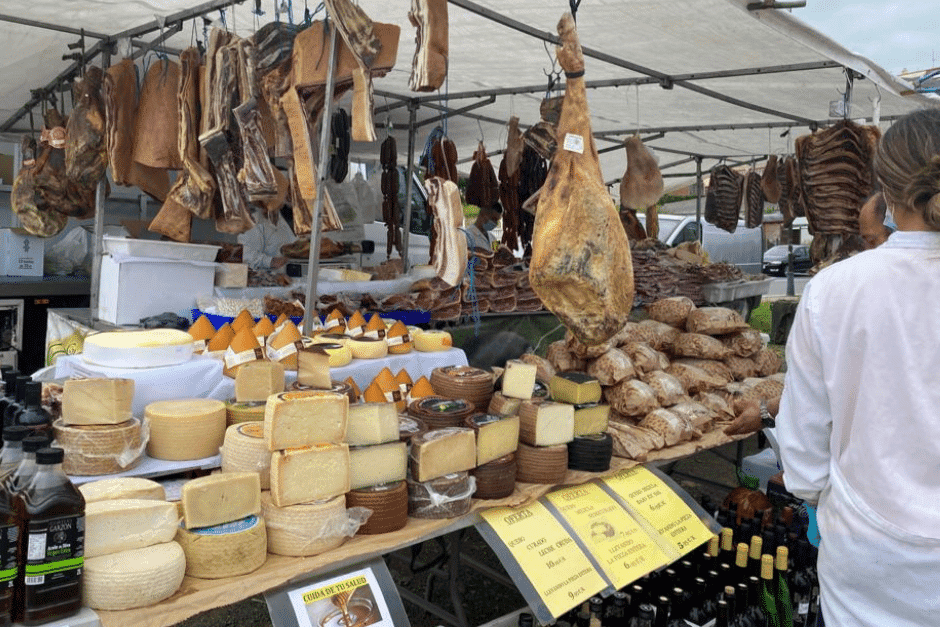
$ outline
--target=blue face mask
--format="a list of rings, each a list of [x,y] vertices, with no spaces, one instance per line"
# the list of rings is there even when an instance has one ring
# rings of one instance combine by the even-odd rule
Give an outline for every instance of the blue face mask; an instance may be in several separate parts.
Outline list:
[[[487,220],[482,226],[483,231],[488,232],[492,230],[497,226],[496,222],[491,220]]]

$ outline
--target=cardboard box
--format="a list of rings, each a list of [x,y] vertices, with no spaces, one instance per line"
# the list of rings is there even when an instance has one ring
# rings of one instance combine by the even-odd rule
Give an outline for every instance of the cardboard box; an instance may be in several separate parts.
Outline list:
[[[215,273],[215,286],[223,288],[245,288],[248,284],[248,265],[241,263],[218,263]]]
[[[0,275],[11,276],[32,276],[39,277],[43,276],[44,248],[44,239],[34,236],[22,229],[0,229]]]
[[[101,267],[98,318],[116,324],[138,324],[141,318],[171,312],[188,319],[198,297],[212,295],[216,263],[210,262],[126,257],[124,258],[105,255],[102,259]]]

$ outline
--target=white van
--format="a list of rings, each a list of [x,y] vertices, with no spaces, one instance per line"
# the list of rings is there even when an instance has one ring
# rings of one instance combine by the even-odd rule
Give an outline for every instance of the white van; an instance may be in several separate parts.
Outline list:
[[[659,214],[659,240],[672,247],[684,242],[699,240],[700,228],[702,232],[702,247],[708,253],[710,261],[731,263],[741,268],[744,273],[755,275],[761,273],[763,258],[763,233],[760,227],[746,228],[743,220],[739,220],[738,226],[733,234],[706,222],[702,217],[697,223],[695,216],[688,216],[669,214]],[[645,222],[645,214],[638,214],[641,222]]]
[[[428,208],[427,193],[415,170],[413,174],[412,189],[411,222],[409,231],[408,254],[410,266],[428,264],[430,259],[430,235],[432,230],[433,218]],[[364,225],[364,239],[375,241],[375,252],[362,256],[362,266],[367,267],[374,267],[386,261],[387,228],[385,223],[377,221]],[[406,169],[402,166],[398,166],[399,179],[398,196],[400,211],[400,221],[404,222],[404,210],[406,199]]]

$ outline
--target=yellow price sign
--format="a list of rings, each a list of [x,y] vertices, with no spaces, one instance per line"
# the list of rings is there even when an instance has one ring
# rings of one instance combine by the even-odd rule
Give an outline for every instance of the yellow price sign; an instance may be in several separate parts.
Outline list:
[[[646,574],[671,561],[657,544],[623,508],[617,501],[596,484],[589,483],[552,492],[547,495],[548,499],[572,527],[577,535],[587,546],[616,589],[620,589]]]
[[[669,547],[673,547],[683,556],[709,539],[714,535],[701,521],[696,513],[667,485],[658,476],[640,465],[630,469],[621,471],[603,480],[633,509],[652,526]]]
[[[495,508],[481,512],[482,516],[502,541],[552,615],[556,617],[573,607],[585,601],[605,588],[607,584],[594,567],[587,556],[569,535],[561,524],[543,504],[536,502],[522,508]]]

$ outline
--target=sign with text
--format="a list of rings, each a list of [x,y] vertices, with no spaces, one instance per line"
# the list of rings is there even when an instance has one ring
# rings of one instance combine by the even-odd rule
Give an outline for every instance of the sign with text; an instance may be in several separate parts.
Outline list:
[[[708,540],[714,535],[677,493],[659,477],[641,465],[627,470],[623,470],[603,480],[633,511],[651,526],[667,546],[678,551],[679,555],[684,555]]]
[[[538,501],[528,506],[516,509],[506,508],[496,508],[482,512],[482,517],[498,537],[531,585],[552,616],[556,617],[606,588],[607,584],[594,567],[589,559],[556,518]]]
[[[366,568],[321,581],[290,591],[288,596],[300,627],[320,627],[324,625],[345,625],[394,627],[394,623],[374,575],[370,568]]]
[[[620,504],[597,484],[588,483],[552,492],[546,496],[548,500],[564,518],[592,554],[616,589],[620,589],[639,578],[671,561],[655,541],[640,526]]]

